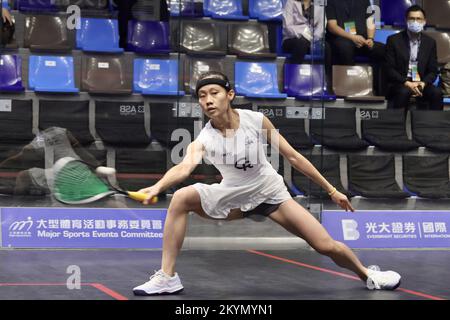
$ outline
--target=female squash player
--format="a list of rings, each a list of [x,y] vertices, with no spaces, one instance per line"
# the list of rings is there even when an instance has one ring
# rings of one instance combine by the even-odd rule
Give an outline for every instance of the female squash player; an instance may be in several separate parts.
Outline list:
[[[218,72],[207,72],[199,78],[196,88],[196,93],[203,111],[210,119],[198,136],[187,148],[187,153],[182,162],[172,168],[154,185],[139,191],[148,194],[149,200],[168,188],[181,182],[189,176],[204,156],[220,171],[223,178],[222,182],[210,185],[199,183],[183,188],[175,192],[169,206],[164,228],[162,262],[161,269],[151,276],[149,281],[132,289],[136,295],[146,295],[176,293],[184,288],[175,269],[176,258],[182,246],[185,235],[188,213],[192,211],[206,218],[229,220],[246,218],[252,215],[262,215],[268,217],[295,235],[302,238],[319,253],[328,256],[339,266],[354,271],[369,289],[378,289],[393,290],[400,285],[400,275],[393,271],[379,271],[366,268],[346,245],[332,239],[322,225],[306,210],[291,197],[286,188],[282,178],[273,168],[266,158],[263,149],[263,143],[268,142],[280,152],[291,163],[292,167],[300,171],[326,190],[333,201],[347,211],[354,211],[348,199],[327,181],[308,160],[292,148],[289,144],[277,131],[273,125],[262,113],[246,110],[232,108],[231,103],[235,95],[226,76]]]

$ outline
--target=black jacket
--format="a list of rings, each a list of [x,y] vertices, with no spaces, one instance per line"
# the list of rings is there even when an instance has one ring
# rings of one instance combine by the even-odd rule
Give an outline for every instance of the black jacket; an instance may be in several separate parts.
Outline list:
[[[404,31],[399,33],[389,36],[387,40],[386,51],[386,71],[389,87],[400,84],[403,84],[407,79],[409,65],[410,51],[409,38],[407,32]],[[436,79],[438,72],[437,52],[436,41],[430,37],[423,33],[422,32],[420,47],[419,47],[417,60],[418,64],[418,72],[422,81],[428,84],[432,84]]]

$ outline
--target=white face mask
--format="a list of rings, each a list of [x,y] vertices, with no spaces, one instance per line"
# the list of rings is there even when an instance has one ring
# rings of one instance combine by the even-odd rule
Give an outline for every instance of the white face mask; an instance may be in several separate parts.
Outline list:
[[[424,24],[417,21],[413,21],[409,22],[408,20],[407,24],[408,30],[411,32],[415,33],[419,33],[423,31],[424,25]]]

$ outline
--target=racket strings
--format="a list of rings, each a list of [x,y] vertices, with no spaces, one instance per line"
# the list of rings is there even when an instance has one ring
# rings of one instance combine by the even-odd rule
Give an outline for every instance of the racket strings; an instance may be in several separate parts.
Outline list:
[[[73,161],[66,164],[58,173],[55,178],[55,192],[60,199],[66,201],[71,201],[71,202],[84,200],[109,191],[109,189],[105,183],[90,170],[88,166],[80,162]]]

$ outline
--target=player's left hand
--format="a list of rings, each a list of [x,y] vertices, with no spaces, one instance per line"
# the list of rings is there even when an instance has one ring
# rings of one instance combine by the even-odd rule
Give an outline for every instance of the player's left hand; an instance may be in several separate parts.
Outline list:
[[[355,211],[351,204],[349,200],[345,195],[338,191],[336,191],[331,197],[331,199],[343,209],[346,211],[350,211],[353,212]]]

